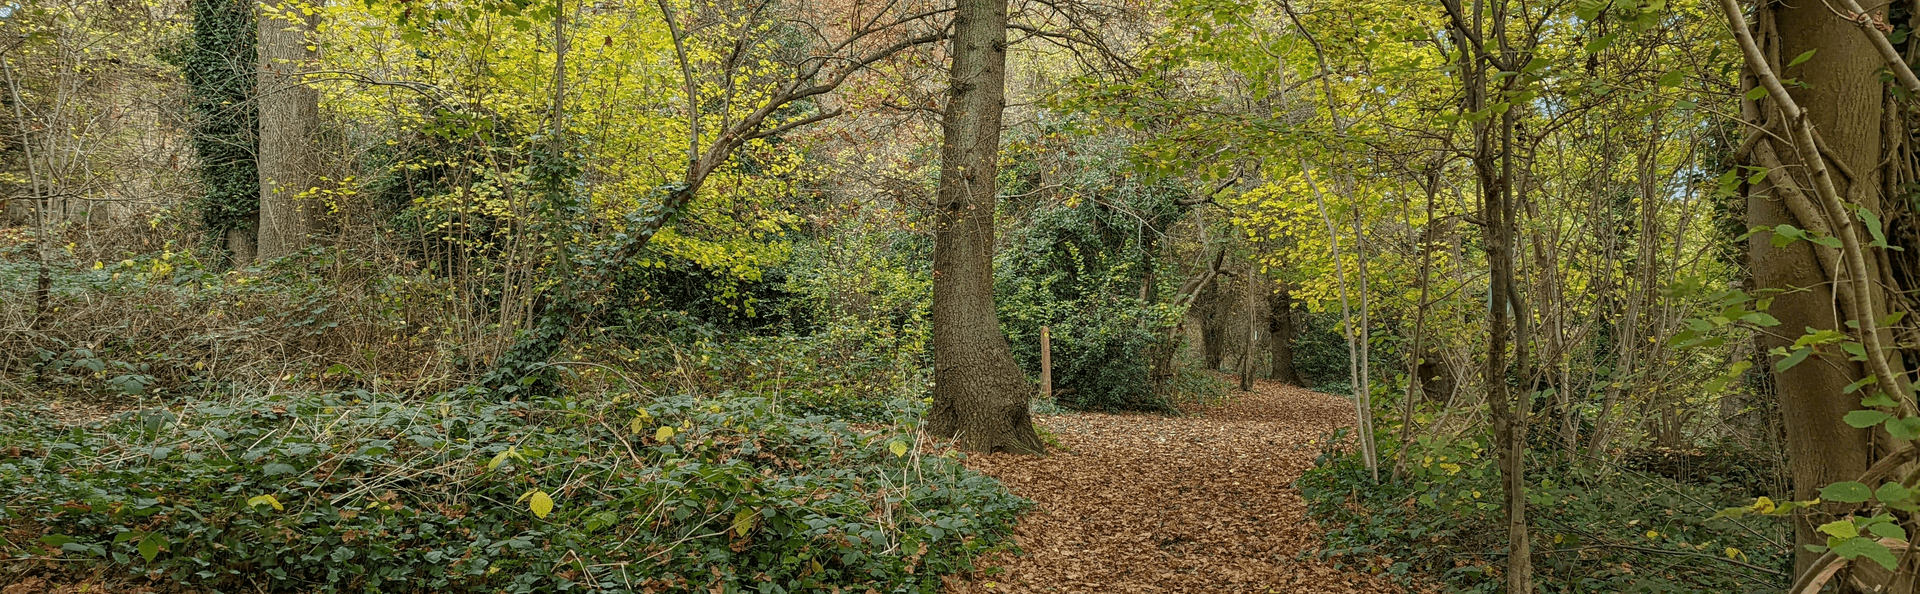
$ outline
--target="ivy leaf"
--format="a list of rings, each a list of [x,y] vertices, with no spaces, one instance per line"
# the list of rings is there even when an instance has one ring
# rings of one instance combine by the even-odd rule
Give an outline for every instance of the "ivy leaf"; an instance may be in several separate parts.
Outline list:
[[[284,506],[271,494],[258,495],[247,500],[247,504],[250,508],[262,505],[268,505],[277,511],[284,511]]]
[[[1893,418],[1891,414],[1875,410],[1855,410],[1845,415],[1844,420],[1848,425],[1857,428],[1866,428],[1874,426]]]
[[[136,547],[139,553],[144,559],[150,563],[156,558],[160,549],[167,544],[167,540],[158,533],[149,532],[137,543]]]
[[[539,518],[544,519],[550,514],[554,507],[554,503],[549,494],[544,491],[537,490],[531,493],[528,503],[530,510]]]
[[[1850,481],[1832,483],[1821,489],[1821,499],[1846,503],[1858,503],[1867,501],[1872,495],[1872,490],[1862,483]],[[1822,526],[1822,531],[1826,532],[1826,526]]]
[[[742,508],[736,512],[731,523],[731,527],[738,536],[745,537],[753,527],[759,515],[750,509]]]
[[[39,542],[54,547],[61,547],[67,544],[77,542],[77,539],[70,536],[55,534],[40,537]]]

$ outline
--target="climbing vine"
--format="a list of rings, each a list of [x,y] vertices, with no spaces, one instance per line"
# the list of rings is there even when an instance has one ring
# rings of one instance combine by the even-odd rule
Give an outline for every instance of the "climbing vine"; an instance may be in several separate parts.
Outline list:
[[[249,0],[191,0],[193,22],[190,37],[175,61],[185,74],[193,117],[191,135],[203,188],[198,210],[209,241],[217,242],[235,230],[252,233],[250,222],[258,211],[257,134],[257,114],[252,103],[255,80],[255,21]]]

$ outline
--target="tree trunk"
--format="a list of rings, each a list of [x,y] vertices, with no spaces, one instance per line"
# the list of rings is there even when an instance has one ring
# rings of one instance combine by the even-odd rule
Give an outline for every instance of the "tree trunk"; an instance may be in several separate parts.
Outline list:
[[[1228,301],[1219,286],[1217,276],[1203,287],[1197,313],[1200,323],[1202,339],[1202,354],[1204,367],[1210,371],[1219,371],[1224,358],[1226,338],[1225,311]]]
[[[193,115],[192,138],[203,195],[200,204],[201,224],[210,237],[208,242],[221,248],[227,266],[243,265],[253,260],[258,209],[257,134],[257,111],[254,106],[257,23],[250,0],[192,0],[189,4],[193,17],[191,42],[181,67],[189,92]]]
[[[1293,363],[1293,342],[1296,331],[1293,316],[1294,301],[1291,296],[1290,289],[1283,285],[1268,296],[1269,307],[1268,318],[1269,335],[1272,342],[1270,379],[1289,385],[1305,386],[1306,382],[1299,374]]]
[[[1034,390],[1013,358],[996,313],[993,292],[994,217],[998,153],[1005,93],[1007,0],[960,0],[956,10],[950,54],[952,61],[950,92],[943,119],[942,160],[935,215],[932,322],[935,363],[934,402],[926,420],[929,433],[955,439],[963,449],[976,452],[1004,451],[1038,453],[1045,450],[1030,420],[1029,400]]]
[[[317,90],[303,83],[302,74],[317,62],[317,53],[310,48],[309,34],[315,29],[318,14],[306,14],[293,2],[261,6],[257,14],[259,47],[257,85],[259,128],[258,170],[260,199],[257,250],[260,259],[281,257],[305,248],[321,205],[315,199],[301,197],[315,187],[320,167],[318,146],[319,120]]]
[[[1515,277],[1514,245],[1518,228],[1514,197],[1515,165],[1512,159],[1517,108],[1504,111],[1497,120],[1490,117],[1474,122],[1472,162],[1480,198],[1480,216],[1490,271],[1487,328],[1489,342],[1483,374],[1494,450],[1502,479],[1508,549],[1505,583],[1508,594],[1529,594],[1533,591],[1530,534],[1526,518],[1525,458],[1528,398],[1515,399],[1509,386],[1510,365],[1526,370],[1526,311]],[[1485,0],[1474,2],[1469,13],[1458,0],[1446,0],[1456,39],[1497,42],[1501,58],[1511,61],[1515,55],[1507,36],[1508,3],[1504,0],[1493,0],[1490,12]],[[1462,113],[1475,113],[1487,108],[1490,82],[1486,72],[1493,58],[1486,44],[1465,43],[1460,52],[1464,92]],[[1490,21],[1492,38],[1482,35]],[[1510,341],[1514,362],[1507,360]],[[1513,84],[1510,76],[1502,84]]]
[[[1254,360],[1258,350],[1258,322],[1259,318],[1258,301],[1255,297],[1257,289],[1256,277],[1257,267],[1250,263],[1247,270],[1245,303],[1247,330],[1247,338],[1241,353],[1238,382],[1240,391],[1251,391],[1253,383]]]
[[[1760,11],[1760,30],[1779,32],[1765,41],[1771,61],[1819,49],[1805,64],[1783,72],[1781,62],[1772,65],[1776,73],[1805,81],[1788,89],[1825,141],[1827,157],[1869,178],[1877,175],[1881,158],[1882,84],[1877,73],[1883,66],[1878,54],[1854,24],[1833,15],[1825,5],[1770,3]],[[1844,354],[1819,354],[1774,376],[1796,499],[1813,499],[1826,484],[1857,479],[1872,463],[1873,450],[1869,431],[1848,426],[1842,417],[1859,407],[1860,394],[1846,394],[1843,388],[1866,372]],[[1804,240],[1774,248],[1771,233],[1755,233],[1748,241],[1755,285],[1763,289],[1781,289],[1769,311],[1780,320],[1782,333],[1762,333],[1762,347],[1790,346],[1801,329],[1849,331],[1835,306],[1831,271],[1823,271],[1816,245]],[[1749,226],[1771,226],[1785,223],[1806,226],[1782,200],[1777,184],[1810,185],[1795,180],[1799,172],[1777,171],[1751,190],[1747,204]],[[1797,568],[1803,572],[1819,554],[1798,545],[1827,543],[1826,536],[1815,531],[1821,510],[1795,514]],[[1865,208],[1878,210],[1877,184],[1865,179],[1856,181],[1849,195]],[[1793,146],[1762,140],[1790,169],[1802,169]]]

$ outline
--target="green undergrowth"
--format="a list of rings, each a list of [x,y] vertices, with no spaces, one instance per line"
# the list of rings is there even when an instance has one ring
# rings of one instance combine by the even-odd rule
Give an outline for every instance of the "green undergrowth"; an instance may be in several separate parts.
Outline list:
[[[82,427],[62,426],[32,408],[0,411],[0,518],[13,577],[90,566],[133,579],[189,585],[197,591],[350,592],[937,592],[940,575],[968,570],[974,556],[1003,545],[1012,521],[1025,504],[993,480],[963,469],[954,453],[920,452],[907,424],[857,426],[830,417],[798,417],[759,397],[630,396],[497,403],[454,399],[416,399],[353,390],[329,394],[257,396],[134,411]]]
[[[1596,463],[1574,467],[1540,454],[1530,458],[1528,497],[1536,587],[1546,593],[1666,593],[1781,592],[1792,567],[1790,527],[1778,518],[1713,519],[1718,509],[1745,506],[1753,501],[1740,484],[1691,484]],[[1436,578],[1454,592],[1487,593],[1500,591],[1507,547],[1499,472],[1480,445],[1470,444],[1428,448],[1411,458],[1407,480],[1395,483],[1383,467],[1381,483],[1374,483],[1356,454],[1325,452],[1297,484],[1325,535],[1320,555],[1361,571]]]

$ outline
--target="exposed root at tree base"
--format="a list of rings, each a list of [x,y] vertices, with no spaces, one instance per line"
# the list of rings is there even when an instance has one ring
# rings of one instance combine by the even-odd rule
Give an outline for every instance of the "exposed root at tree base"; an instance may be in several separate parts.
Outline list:
[[[1064,448],[1044,457],[1003,454],[972,456],[967,465],[1004,481],[1013,491],[1037,503],[1016,529],[1015,541],[1025,554],[993,556],[974,575],[949,578],[948,594],[1083,592],[1201,593],[1252,592],[1344,594],[1405,591],[1386,577],[1369,575],[1300,554],[1317,544],[1317,527],[1305,517],[1304,503],[1292,484],[1312,464],[1322,441],[1338,427],[1351,425],[1354,413],[1348,400],[1262,380],[1251,393],[1239,392],[1225,405],[1196,411],[1189,418],[1093,414],[1036,418],[1037,423],[1057,433]]]

